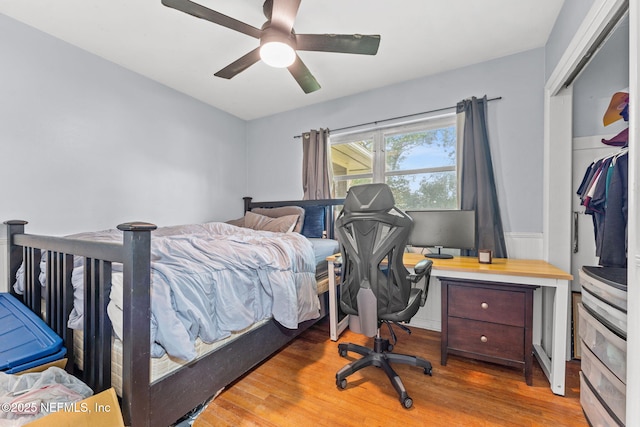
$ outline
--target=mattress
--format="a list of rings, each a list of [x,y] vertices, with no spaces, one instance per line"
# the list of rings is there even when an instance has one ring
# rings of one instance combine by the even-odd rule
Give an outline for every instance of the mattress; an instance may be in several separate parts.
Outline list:
[[[327,277],[328,269],[328,265],[326,258],[339,252],[339,242],[333,239],[309,238],[309,240],[312,244],[315,258],[316,268],[316,279],[319,280]],[[322,293],[319,290],[318,293]]]
[[[262,319],[273,317],[286,328],[295,329],[300,322],[318,317],[320,307],[317,299],[313,245],[299,233],[273,233],[257,231],[214,222],[201,224],[190,224],[159,228],[154,232],[151,242],[151,313],[154,326],[152,330],[152,355],[159,358],[166,351],[169,355],[180,359],[191,360],[196,358],[195,340],[190,331],[197,330],[203,341],[210,342],[225,338],[233,331],[241,330]],[[110,299],[107,310],[117,337],[122,338],[123,285],[118,265],[113,265],[112,270]],[[74,307],[69,320],[69,327],[82,330],[84,309],[81,302],[84,270],[82,259],[76,256],[72,279],[74,287]],[[82,238],[106,242],[122,240],[119,230],[107,230],[100,232],[84,233]],[[231,282],[235,286],[224,286]]]
[[[166,354],[159,358],[151,358],[150,367],[150,382],[152,383],[165,377],[188,363],[172,358]],[[211,343],[205,343],[198,338],[196,344],[197,359],[196,360],[233,341],[245,333],[258,328],[272,319],[266,319],[252,325],[244,330],[236,332],[224,339]],[[111,384],[114,388],[119,396],[122,396],[122,358],[123,344],[121,340],[113,338],[111,355],[112,361]],[[81,330],[74,330],[73,342],[74,348],[74,356],[75,362],[79,369],[83,371],[83,334]]]
[[[151,358],[150,365],[150,382],[152,383],[165,377],[188,363],[164,354],[161,358]],[[255,323],[246,329],[232,333],[229,337],[210,343],[203,342],[200,338],[196,339],[195,347],[197,354],[196,360],[210,353],[236,339],[243,334],[258,328],[271,320],[271,317]],[[114,388],[119,396],[122,396],[122,358],[123,342],[114,336],[112,339],[112,363],[111,384]],[[83,334],[82,330],[74,330],[73,340],[75,364],[83,371]],[[320,295],[328,291],[328,278],[326,277],[317,281],[317,293]],[[321,309],[321,317],[324,315],[326,310]]]

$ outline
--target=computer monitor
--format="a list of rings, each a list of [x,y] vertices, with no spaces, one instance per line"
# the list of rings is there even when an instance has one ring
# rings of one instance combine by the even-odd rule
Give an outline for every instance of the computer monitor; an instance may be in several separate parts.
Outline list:
[[[475,211],[471,210],[422,210],[418,211],[405,211],[413,219],[414,223],[413,229],[410,235],[408,244],[417,247],[433,247],[438,249],[438,253],[426,254],[425,257],[436,258],[452,258],[452,255],[441,253],[441,248],[458,249],[475,249]]]

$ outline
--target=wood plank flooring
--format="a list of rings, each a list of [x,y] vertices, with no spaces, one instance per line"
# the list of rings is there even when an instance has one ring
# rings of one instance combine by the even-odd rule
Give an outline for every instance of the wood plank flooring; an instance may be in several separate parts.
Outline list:
[[[421,355],[433,363],[433,376],[424,375],[422,369],[410,366],[394,365],[414,402],[412,409],[403,409],[394,389],[381,369],[369,367],[349,377],[347,389],[343,390],[336,388],[335,372],[358,356],[350,353],[346,359],[339,356],[336,342],[329,340],[329,323],[324,319],[258,367],[230,386],[211,402],[195,421],[193,427],[230,426],[405,426],[587,426],[579,401],[579,361],[567,362],[566,397],[552,394],[547,380],[538,364],[534,363],[533,386],[527,386],[521,372],[516,369],[450,356],[447,366],[440,366],[440,333],[413,328],[410,336],[396,328],[398,342],[393,352]],[[368,338],[346,330],[339,342],[350,342],[371,346]]]

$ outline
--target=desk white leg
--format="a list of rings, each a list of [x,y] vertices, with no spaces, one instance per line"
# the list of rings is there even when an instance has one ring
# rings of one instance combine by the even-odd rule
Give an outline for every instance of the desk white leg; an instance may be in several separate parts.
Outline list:
[[[330,261],[328,263],[329,297],[329,309],[330,331],[330,337],[332,341],[337,341],[338,337],[338,333],[337,329],[338,323],[337,300],[337,288],[335,278],[334,262]]]
[[[552,326],[551,357],[549,357],[548,352],[544,349],[543,344],[544,335],[540,329],[544,329],[544,322],[534,322],[534,329],[533,340],[534,352],[540,364],[543,371],[549,380],[552,392],[558,395],[565,396],[565,386],[566,364],[568,352],[567,348],[569,317],[569,282],[565,280],[556,280],[555,286],[547,287],[554,290],[552,315],[553,317]],[[534,298],[534,302],[541,306],[544,298]],[[536,334],[536,324],[539,329]],[[534,310],[535,314],[539,310]]]
[[[565,280],[558,280],[555,290],[553,316],[554,318],[553,323],[554,327],[553,334],[553,345],[551,363],[551,374],[550,381],[553,393],[564,396],[565,392],[565,374],[567,355],[567,341],[568,319],[569,297],[569,282]]]
[[[543,301],[542,296],[544,287],[540,287],[534,290],[533,315],[533,322],[532,341],[534,345],[542,345],[543,317],[542,318],[543,309],[542,311]]]
[[[349,317],[347,314],[342,320],[339,319],[338,306],[337,283],[336,285],[334,264],[332,261],[328,261],[329,299],[329,310],[330,332],[330,337],[332,341],[337,341],[341,333],[348,327]]]

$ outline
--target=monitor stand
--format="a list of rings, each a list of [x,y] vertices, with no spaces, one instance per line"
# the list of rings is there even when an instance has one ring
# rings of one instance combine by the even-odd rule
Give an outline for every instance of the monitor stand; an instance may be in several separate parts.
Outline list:
[[[425,254],[425,257],[429,258],[440,259],[450,259],[454,257],[452,256],[454,255],[441,253],[441,251],[442,247],[440,246],[435,247],[438,249],[438,253],[433,253]]]

